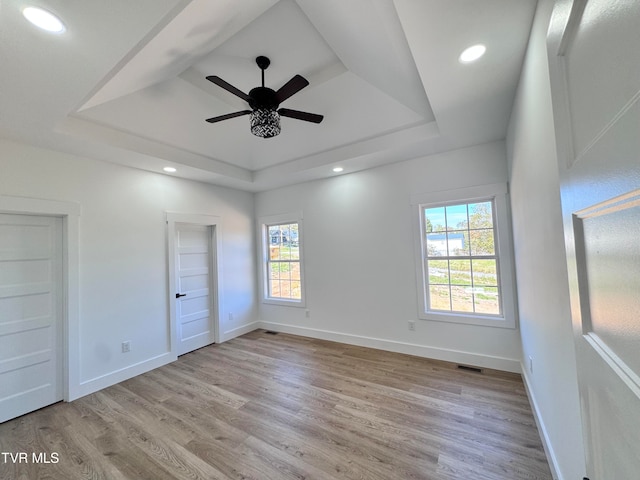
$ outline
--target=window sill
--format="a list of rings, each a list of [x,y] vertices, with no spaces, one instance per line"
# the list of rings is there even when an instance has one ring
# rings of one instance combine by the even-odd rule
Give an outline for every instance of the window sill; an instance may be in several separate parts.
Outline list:
[[[515,320],[510,320],[502,316],[476,315],[472,314],[439,312],[429,311],[419,315],[420,319],[425,320],[451,323],[455,323],[482,326],[513,329],[516,329]]]
[[[304,308],[306,305],[303,300],[289,300],[283,299],[267,298],[263,298],[261,303],[265,304],[282,306],[295,307]]]

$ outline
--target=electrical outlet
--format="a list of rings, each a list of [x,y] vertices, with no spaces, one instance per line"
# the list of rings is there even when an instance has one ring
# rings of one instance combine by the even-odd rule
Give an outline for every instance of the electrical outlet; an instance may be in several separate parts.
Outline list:
[[[529,369],[530,373],[533,373],[533,360],[532,356],[529,356]]]
[[[305,316],[306,318],[310,318],[310,311],[311,310],[307,309],[305,311]]]
[[[415,321],[409,321],[408,324],[408,329],[411,331],[415,331],[416,327]]]
[[[123,353],[125,353],[130,352],[131,348],[131,342],[129,341],[124,341],[121,346],[122,352]]]
[[[234,318],[233,312],[232,314],[231,311],[228,315],[229,321],[232,322]]]

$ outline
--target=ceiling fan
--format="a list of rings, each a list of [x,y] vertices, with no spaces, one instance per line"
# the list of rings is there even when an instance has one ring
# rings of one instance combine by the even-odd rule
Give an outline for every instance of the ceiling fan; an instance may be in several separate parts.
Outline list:
[[[307,86],[309,82],[300,75],[296,75],[276,91],[264,86],[264,72],[270,64],[269,58],[262,56],[258,56],[255,61],[262,72],[262,86],[253,88],[248,95],[217,76],[206,76],[208,80],[247,102],[252,110],[244,110],[206,119],[209,124],[249,114],[250,116],[251,132],[255,135],[262,138],[270,138],[279,134],[281,130],[280,123],[280,116],[316,123],[320,123],[323,119],[322,115],[284,108],[278,108],[281,103]]]

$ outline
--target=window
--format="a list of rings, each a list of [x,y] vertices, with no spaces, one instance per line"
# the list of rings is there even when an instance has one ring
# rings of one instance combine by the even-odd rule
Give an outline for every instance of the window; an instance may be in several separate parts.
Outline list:
[[[470,312],[479,314],[500,315],[501,311],[497,263],[494,238],[493,200],[479,202],[430,207],[423,207],[426,245],[425,257],[428,287],[427,296],[428,309],[435,311],[460,312]]]
[[[262,219],[262,232],[263,256],[264,302],[269,303],[304,306],[302,257],[301,252],[301,220],[290,216],[278,216]]]
[[[417,245],[419,265],[417,269],[418,275],[420,306],[420,318],[474,324],[510,327],[515,327],[514,293],[510,244],[506,203],[506,186],[492,185],[483,187],[416,196],[419,234]]]

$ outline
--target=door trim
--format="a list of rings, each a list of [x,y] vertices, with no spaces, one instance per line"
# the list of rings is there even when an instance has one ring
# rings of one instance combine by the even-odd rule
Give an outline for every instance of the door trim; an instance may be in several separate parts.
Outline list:
[[[169,306],[170,345],[169,350],[176,359],[178,347],[175,290],[176,281],[175,254],[175,231],[176,223],[191,224],[212,227],[211,261],[212,283],[216,285],[211,289],[212,300],[215,306],[213,310],[214,343],[220,343],[220,320],[223,314],[222,277],[222,240],[221,236],[222,224],[221,217],[207,214],[188,214],[169,212],[165,212],[167,228],[167,247],[168,283],[167,287]]]
[[[0,213],[12,214],[62,217],[62,319],[62,350],[60,354],[62,369],[63,399],[68,402],[81,397],[80,386],[79,291],[79,217],[81,213],[80,203],[23,197],[0,195]]]

